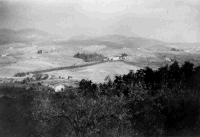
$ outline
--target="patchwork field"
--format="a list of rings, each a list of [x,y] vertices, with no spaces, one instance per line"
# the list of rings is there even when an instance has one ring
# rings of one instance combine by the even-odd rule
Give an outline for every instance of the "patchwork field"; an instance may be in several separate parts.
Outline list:
[[[13,77],[16,73],[23,72],[27,72],[50,69],[70,66],[74,66],[75,68],[71,67],[71,69],[65,69],[48,72],[48,74],[55,75],[67,78],[68,76],[72,76],[73,80],[89,79],[95,82],[100,82],[104,81],[105,77],[109,75],[112,79],[116,75],[124,74],[129,72],[131,70],[136,70],[143,67],[148,66],[155,68],[171,63],[176,60],[181,63],[185,61],[190,61],[197,65],[200,64],[200,43],[166,43],[159,41],[150,39],[146,39],[137,37],[127,37],[119,35],[111,35],[100,37],[90,38],[92,37],[76,38],[68,39],[53,37],[45,33],[37,32],[37,30],[27,30],[26,35],[21,35],[21,33],[25,31],[20,32],[20,38],[17,34],[16,31],[9,40],[0,44],[0,78]],[[109,58],[120,56],[124,53],[128,55],[123,61],[119,61],[111,62],[111,61],[79,68],[75,66],[93,63],[95,62],[84,62],[84,60],[73,57],[77,53],[97,53]],[[34,34],[34,39],[28,36]],[[12,40],[14,34],[15,40]]]

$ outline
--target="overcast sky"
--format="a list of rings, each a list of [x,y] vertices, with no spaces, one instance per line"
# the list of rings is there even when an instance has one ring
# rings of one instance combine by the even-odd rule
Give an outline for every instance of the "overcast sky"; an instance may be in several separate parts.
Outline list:
[[[22,29],[23,28],[34,28],[66,37],[83,34],[91,36],[95,36],[111,34],[118,34],[130,36],[138,36],[157,39],[168,42],[200,42],[200,0],[0,0],[0,28]]]

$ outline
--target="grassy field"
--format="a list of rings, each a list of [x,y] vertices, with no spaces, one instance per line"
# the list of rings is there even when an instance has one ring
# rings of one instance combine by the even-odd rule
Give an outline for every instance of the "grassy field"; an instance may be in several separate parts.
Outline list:
[[[198,43],[190,44],[192,43],[166,43],[150,39],[139,38],[135,37],[128,37],[117,35],[111,35],[99,37],[92,38],[88,37],[84,38],[64,39],[46,39],[46,33],[42,33],[39,31],[33,31],[26,30],[26,36],[33,33],[36,33],[40,39],[36,39],[30,42],[24,42],[22,41],[9,43],[5,45],[0,45],[0,77],[11,77],[15,74],[19,72],[46,72],[51,73],[62,76],[72,76],[77,79],[85,78],[94,80],[96,74],[96,81],[102,81],[105,76],[109,75],[112,77],[117,74],[127,73],[131,69],[142,68],[140,67],[150,66],[155,69],[166,64],[172,63],[172,61],[170,62],[165,61],[165,57],[173,59],[175,58],[181,63],[185,61],[190,61],[195,64],[199,64],[199,54],[200,52]],[[128,55],[124,63],[122,62],[109,62],[100,64],[95,62],[89,62],[90,65],[82,59],[72,57],[79,52],[80,53],[94,53],[100,54],[106,57],[111,57],[118,56],[124,53]],[[171,48],[182,49],[179,51],[172,51]],[[42,50],[42,54],[37,54],[39,50]]]
[[[135,70],[139,69],[139,67],[124,63],[125,62],[118,61],[114,61],[116,62],[104,62],[91,65],[86,65],[83,67],[79,67],[68,69],[64,68],[63,70],[59,70],[48,72],[46,73],[50,75],[54,75],[61,76],[67,78],[68,76],[72,76],[73,79],[77,80],[86,79],[91,80],[98,83],[100,82],[104,82],[105,77],[109,75],[112,79],[117,75],[128,73],[131,70]]]

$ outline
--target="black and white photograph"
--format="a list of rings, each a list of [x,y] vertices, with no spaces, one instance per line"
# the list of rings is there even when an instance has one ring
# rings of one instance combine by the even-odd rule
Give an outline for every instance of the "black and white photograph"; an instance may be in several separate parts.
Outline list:
[[[0,0],[0,137],[200,137],[200,0]]]

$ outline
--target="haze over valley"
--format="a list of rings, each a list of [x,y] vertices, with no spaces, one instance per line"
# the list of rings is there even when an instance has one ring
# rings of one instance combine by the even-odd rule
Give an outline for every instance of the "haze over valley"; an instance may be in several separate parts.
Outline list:
[[[182,63],[185,61],[190,61],[197,65],[199,64],[200,40],[199,1],[197,0],[176,0],[168,1],[164,0],[160,1],[156,0],[143,1],[139,0],[127,0],[123,2],[120,0],[115,1],[110,0],[35,0],[1,0],[0,3],[0,61],[0,78],[13,77],[16,73],[40,71],[54,75],[65,77],[71,76],[78,81],[83,78],[92,80],[96,82],[102,82],[106,76],[110,75],[112,78],[116,75],[127,73],[131,70],[136,70],[148,66],[155,69],[166,64],[169,64],[176,60]],[[69,68],[53,71],[54,68],[73,66],[76,68]],[[81,58],[74,57],[77,53],[81,54]],[[88,66],[78,66],[88,64]],[[91,55],[95,53],[99,55]],[[84,61],[83,57],[87,58]],[[51,69],[47,71],[44,70]]]
[[[171,137],[175,136],[192,137],[200,136],[200,17],[200,0],[0,0],[0,137],[152,137]]]
[[[1,36],[0,51],[0,74],[1,78],[9,77],[13,77],[16,73],[25,72],[43,71],[48,74],[66,78],[67,79],[70,75],[75,80],[88,79],[98,83],[104,81],[105,77],[109,75],[112,78],[117,75],[128,73],[131,70],[136,70],[148,66],[155,69],[164,65],[173,63],[176,60],[181,63],[185,61],[190,61],[197,65],[199,64],[200,44],[198,43],[171,43],[163,42],[158,40],[139,37],[131,37],[120,35],[110,35],[91,37],[83,35],[74,36],[68,39],[39,30],[35,29],[22,29],[17,31],[9,29],[1,29],[0,32]],[[121,56],[123,54],[127,54],[126,58],[113,60],[108,60],[85,61],[82,59],[73,56],[78,53],[92,54],[95,53],[100,54],[106,58],[112,58]],[[73,66],[76,68],[63,68],[69,66]],[[52,70],[56,68],[62,68],[59,70]],[[79,65],[89,64],[83,67]],[[93,64],[95,62],[98,64]]]

